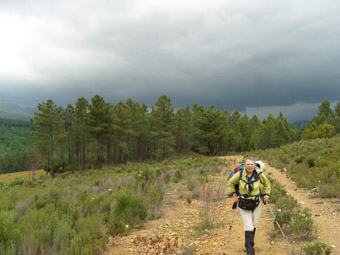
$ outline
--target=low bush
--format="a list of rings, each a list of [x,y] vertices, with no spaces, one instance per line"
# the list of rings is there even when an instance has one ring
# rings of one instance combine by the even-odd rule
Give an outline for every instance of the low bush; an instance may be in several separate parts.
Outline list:
[[[315,166],[315,158],[310,157],[310,158],[307,159],[307,163],[309,168],[311,168]]]
[[[296,164],[300,164],[304,162],[305,161],[305,157],[303,155],[301,156],[300,156],[294,159],[294,161]]]
[[[279,183],[274,180],[270,178],[271,183],[272,185],[271,200],[275,205],[276,209],[275,216],[279,224],[286,234],[294,234],[298,238],[304,239],[313,237],[315,231],[314,228],[314,224],[311,213],[308,209],[302,209],[300,205],[296,200],[285,191]],[[275,227],[277,227],[275,221],[274,223]]]
[[[0,211],[0,254],[15,254],[15,252],[17,245],[20,240],[20,235],[21,229],[19,229],[16,221],[15,220],[15,212],[13,211]]]
[[[331,254],[332,248],[332,247],[325,242],[318,239],[314,240],[314,241],[307,244],[304,244],[302,251],[303,253],[301,254],[310,255],[327,255]]]
[[[148,210],[148,207],[146,202],[144,198],[136,196],[135,194],[129,193],[122,193],[117,195],[116,199],[116,203],[114,207],[113,214],[114,219],[115,219],[122,222],[126,225],[131,227],[139,224],[146,219]]]

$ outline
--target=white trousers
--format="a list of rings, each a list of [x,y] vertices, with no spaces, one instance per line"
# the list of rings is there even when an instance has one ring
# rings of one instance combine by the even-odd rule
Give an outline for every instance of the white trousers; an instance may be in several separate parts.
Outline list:
[[[253,231],[256,227],[259,220],[260,214],[261,212],[262,202],[261,200],[259,204],[257,207],[254,211],[250,210],[244,210],[240,208],[240,212],[244,225],[244,231]]]

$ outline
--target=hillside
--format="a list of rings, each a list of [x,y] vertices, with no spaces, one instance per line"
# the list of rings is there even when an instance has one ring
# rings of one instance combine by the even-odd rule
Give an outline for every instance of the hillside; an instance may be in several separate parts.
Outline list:
[[[32,134],[33,127],[30,122],[21,120],[5,119],[0,119],[0,172],[4,173],[9,172],[21,171],[30,169],[30,166],[35,162],[32,162],[33,154],[36,150],[34,146],[33,147],[33,142],[30,138]]]
[[[16,105],[9,103],[0,103],[0,118],[10,119],[25,120],[29,120],[34,117],[34,113],[36,110],[35,108],[31,108],[27,107],[27,108],[20,107]]]
[[[227,197],[226,186],[226,176],[242,160],[242,156],[234,156],[217,158],[194,155],[187,155],[187,157],[169,160],[157,163],[130,164],[96,170],[80,171],[74,174],[67,173],[59,175],[54,179],[17,179],[9,183],[0,183],[1,196],[0,201],[0,230],[4,235],[0,242],[0,253],[18,255],[29,254],[60,254],[62,249],[64,255],[79,254],[98,254],[219,254],[223,251],[232,214],[232,199]],[[269,211],[263,206],[255,247],[258,254],[288,254],[291,248],[298,251],[303,247],[303,243],[312,240],[317,234],[332,245],[340,242],[336,232],[329,231],[329,219],[334,223],[339,221],[336,207],[329,207],[338,199],[324,199],[305,197],[307,190],[292,186],[290,180],[285,181],[281,171],[267,165],[266,175],[273,178],[271,206],[280,222],[292,246],[288,247],[274,223],[273,218]],[[235,217],[226,254],[242,254],[244,242],[242,223],[238,211]],[[315,234],[313,218],[319,231]],[[286,192],[280,187],[280,183],[287,188]],[[167,247],[163,253],[156,252]],[[291,217],[283,219],[282,214]]]
[[[313,189],[317,191],[317,196],[325,198],[333,197],[334,198],[339,198],[340,182],[340,137],[316,139],[306,141],[302,141],[282,146],[279,148],[271,149],[260,151],[254,151],[253,154],[258,158],[265,159],[271,165],[285,171],[288,177],[295,181],[298,187],[301,188]]]
[[[229,255],[235,255],[244,254],[244,241],[243,222],[237,209],[230,233],[230,237],[225,251],[227,235],[233,212],[231,207],[234,199],[226,197],[225,182],[225,174],[211,176],[208,184],[203,185],[201,192],[201,197],[188,202],[188,197],[192,197],[193,193],[184,185],[179,185],[168,190],[164,202],[161,218],[147,223],[142,229],[133,231],[128,236],[111,238],[111,248],[103,255],[139,254],[220,254],[224,251]],[[331,206],[335,199],[325,200],[308,197],[306,189],[300,189],[278,169],[266,165],[265,173],[278,181],[286,188],[288,193],[292,194],[305,209],[311,210],[313,220],[318,230],[318,235],[329,243],[335,245],[339,243],[340,239],[337,233],[339,216]],[[274,255],[291,254],[292,250],[296,254],[300,254],[301,248],[306,241],[300,239],[297,234],[288,235],[288,239],[291,246],[288,246],[281,234],[274,228],[273,219],[268,207],[263,206],[259,225],[257,229],[255,243],[256,255]],[[226,172],[230,171],[229,167],[242,161],[243,156],[220,157],[225,161],[227,168],[222,169]],[[213,222],[213,226],[201,225],[206,214]],[[340,254],[340,247],[335,246],[334,254]],[[300,221],[298,228],[303,228],[305,223]],[[271,209],[275,211],[275,204],[270,202]],[[330,230],[329,226],[333,221],[335,228]],[[162,249],[166,249],[167,253],[161,253]],[[289,230],[284,228],[287,235]]]

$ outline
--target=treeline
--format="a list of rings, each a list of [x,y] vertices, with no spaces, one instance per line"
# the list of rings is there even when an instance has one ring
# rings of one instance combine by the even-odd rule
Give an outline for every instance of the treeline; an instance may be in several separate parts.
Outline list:
[[[21,171],[24,170],[28,170],[35,166],[33,160],[31,159],[35,157],[35,148],[31,139],[30,139],[33,129],[33,125],[29,121],[25,121],[8,119],[0,119],[0,172],[4,173]]]
[[[0,127],[4,126],[9,127],[22,127],[31,129],[33,128],[31,123],[28,121],[20,120],[8,119],[0,118]]]
[[[215,109],[213,105],[206,109],[202,106],[195,104],[191,107],[180,108],[175,111],[170,98],[163,93],[158,99],[154,106],[149,109],[145,104],[141,104],[130,99],[125,102],[119,102],[115,105],[108,103],[99,94],[92,97],[90,102],[83,97],[78,99],[74,106],[70,104],[65,108],[57,107],[52,100],[40,103],[32,121],[34,128],[32,137],[45,169],[53,174],[57,171],[83,169],[93,167],[100,168],[104,165],[110,165],[124,163],[131,161],[142,161],[146,159],[162,160],[175,152],[184,152],[191,151],[207,155],[215,155],[224,154],[234,151],[242,151],[271,148],[295,141],[300,140],[300,133],[294,125],[289,123],[282,113],[275,119],[271,114],[261,122],[256,115],[249,119],[246,115],[242,116],[237,110],[232,113]]]
[[[319,111],[317,115],[312,118],[307,125],[303,125],[301,128],[301,135],[302,139],[307,140],[318,138],[322,138],[329,137],[336,135],[340,133],[340,101],[336,105],[334,111],[331,108],[331,104],[329,100],[325,99],[318,108]]]
[[[33,149],[33,144],[29,137],[31,136],[33,128],[32,124],[29,122],[4,119],[0,119],[0,155],[18,153],[16,152],[21,152]]]

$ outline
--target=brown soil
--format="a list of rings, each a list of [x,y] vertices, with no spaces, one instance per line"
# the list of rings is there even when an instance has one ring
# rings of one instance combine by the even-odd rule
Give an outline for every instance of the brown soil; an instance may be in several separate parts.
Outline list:
[[[178,186],[167,191],[164,198],[164,204],[162,208],[162,218],[155,220],[149,221],[143,225],[142,229],[132,231],[129,235],[112,239],[104,255],[152,254],[206,254],[221,254],[225,251],[227,255],[233,255],[246,254],[244,248],[244,235],[242,219],[237,208],[226,248],[225,247],[228,233],[233,213],[232,206],[233,202],[232,198],[226,196],[226,173],[231,170],[226,168],[222,175],[212,177],[209,182],[209,186],[205,185],[200,188],[200,197],[188,204],[186,197],[194,195],[188,191],[187,186]],[[279,181],[291,195],[295,197],[303,206],[311,209],[318,231],[320,238],[335,246],[333,254],[340,255],[339,206],[339,200],[310,198],[308,190],[297,188],[294,182],[287,178],[283,172],[266,164],[266,175],[270,172],[272,177]],[[282,236],[277,236],[274,241],[270,239],[270,234],[274,229],[273,217],[265,205],[262,210],[255,238],[255,249],[257,255],[272,255],[291,254],[292,249],[298,250],[302,244],[293,242],[289,247]],[[202,220],[202,213],[209,211],[209,216],[214,219],[214,227],[210,229],[204,229],[197,230]],[[237,163],[242,161],[242,156],[229,156],[221,158]],[[143,241],[146,237],[149,243]],[[160,252],[164,248],[167,252]],[[155,249],[157,245],[161,248]]]

